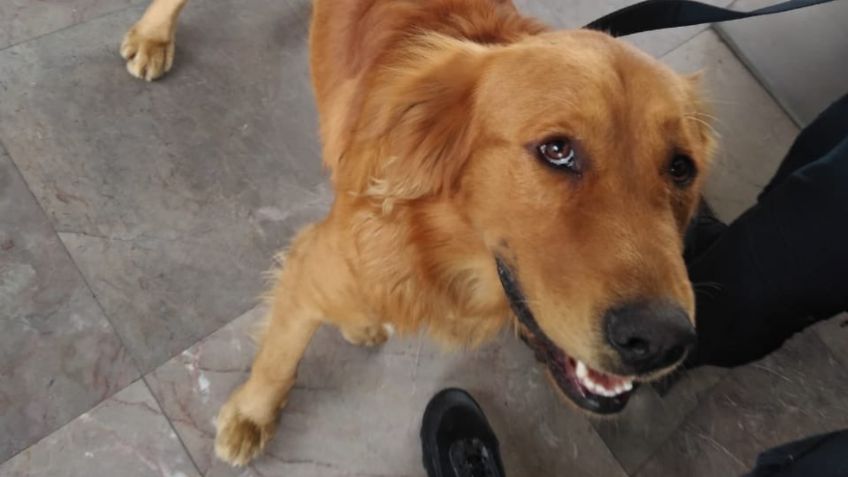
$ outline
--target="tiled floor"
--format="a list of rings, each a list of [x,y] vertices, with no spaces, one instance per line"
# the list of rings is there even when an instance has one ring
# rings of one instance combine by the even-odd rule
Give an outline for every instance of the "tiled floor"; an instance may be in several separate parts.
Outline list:
[[[230,390],[244,377],[252,352],[247,331],[262,311],[256,304],[271,257],[298,226],[324,213],[331,198],[320,169],[306,59],[307,0],[201,0],[190,4],[182,18],[176,68],[162,81],[151,85],[128,77],[116,52],[121,35],[143,10],[142,0],[70,0],[37,7],[32,2],[14,1],[0,5],[0,321],[0,476],[144,476],[149,475],[422,476],[416,435],[423,404],[436,389],[459,384],[478,396],[500,434],[510,476],[733,475],[749,467],[759,449],[814,432],[848,427],[848,330],[838,318],[809,330],[765,361],[729,372],[706,368],[688,375],[664,398],[646,385],[618,421],[591,422],[557,401],[526,348],[509,335],[471,354],[442,354],[424,338],[397,339],[377,351],[350,347],[331,329],[322,330],[309,350],[277,436],[266,455],[244,471],[234,471],[212,456],[213,415]],[[632,41],[684,73],[703,69],[724,141],[708,194],[722,217],[732,218],[752,203],[798,129],[712,30],[697,27],[636,36]],[[522,8],[559,26],[575,27],[630,1],[522,1]]]

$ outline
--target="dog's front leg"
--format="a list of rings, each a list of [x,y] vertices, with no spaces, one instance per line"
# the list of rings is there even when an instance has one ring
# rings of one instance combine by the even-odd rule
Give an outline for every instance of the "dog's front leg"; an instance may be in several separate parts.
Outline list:
[[[248,380],[233,393],[218,414],[215,450],[219,458],[235,466],[245,465],[259,453],[274,434],[280,409],[285,406],[288,393],[294,384],[298,364],[315,332],[321,324],[322,316],[320,309],[302,284],[315,280],[308,274],[316,272],[310,258],[324,250],[317,250],[313,227],[300,234],[293,243],[272,295],[269,320],[260,338],[260,347],[254,360]]]
[[[161,76],[172,68],[175,50],[175,34],[178,16],[187,0],[153,0],[141,19],[127,32],[121,44],[120,53],[127,62],[127,70],[135,77],[151,81]]]

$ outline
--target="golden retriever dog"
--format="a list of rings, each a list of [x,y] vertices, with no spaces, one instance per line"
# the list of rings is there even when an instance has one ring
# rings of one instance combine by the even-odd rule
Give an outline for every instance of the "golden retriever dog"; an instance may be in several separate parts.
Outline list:
[[[714,146],[695,79],[677,74],[645,54],[599,31],[555,31],[519,14],[509,0],[315,0],[310,37],[312,79],[319,111],[324,163],[330,174],[336,198],[326,218],[303,229],[293,240],[270,296],[269,316],[249,378],[231,396],[217,416],[216,455],[233,465],[244,465],[257,455],[273,436],[280,411],[295,380],[298,363],[318,326],[333,323],[350,343],[369,346],[383,343],[394,330],[409,334],[421,329],[447,345],[474,347],[512,325],[547,368],[554,387],[579,408],[598,414],[614,414],[624,407],[635,383],[653,380],[677,366],[694,342],[694,297],[682,257],[682,235],[695,210]],[[132,75],[152,80],[172,67],[176,18],[186,0],[155,0],[141,19],[127,34],[121,49]]]

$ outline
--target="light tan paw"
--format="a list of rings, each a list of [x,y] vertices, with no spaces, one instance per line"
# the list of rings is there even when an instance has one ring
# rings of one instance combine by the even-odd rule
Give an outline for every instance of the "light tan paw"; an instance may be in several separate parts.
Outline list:
[[[347,328],[342,328],[341,331],[344,338],[349,342],[355,345],[364,346],[376,346],[382,344],[387,341],[394,332],[394,327],[390,324],[376,324],[372,325]]]
[[[258,423],[240,413],[232,400],[222,407],[216,420],[217,433],[215,441],[215,452],[219,459],[232,465],[238,467],[246,465],[262,451],[276,430],[276,419],[272,419],[269,423],[263,424]]]
[[[174,34],[168,33],[155,33],[147,32],[136,23],[126,34],[122,42],[120,50],[121,55],[127,62],[127,69],[131,75],[147,81],[151,81],[160,77],[171,69],[174,60],[175,44]]]

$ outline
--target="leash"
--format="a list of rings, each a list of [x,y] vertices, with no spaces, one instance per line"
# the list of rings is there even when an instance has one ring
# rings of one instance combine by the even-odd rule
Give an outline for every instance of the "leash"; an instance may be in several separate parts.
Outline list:
[[[830,3],[837,0],[790,0],[748,12],[742,12],[689,0],[647,0],[618,10],[588,24],[584,28],[608,32],[612,36],[618,37],[646,31],[735,20],[790,11],[820,4]]]

